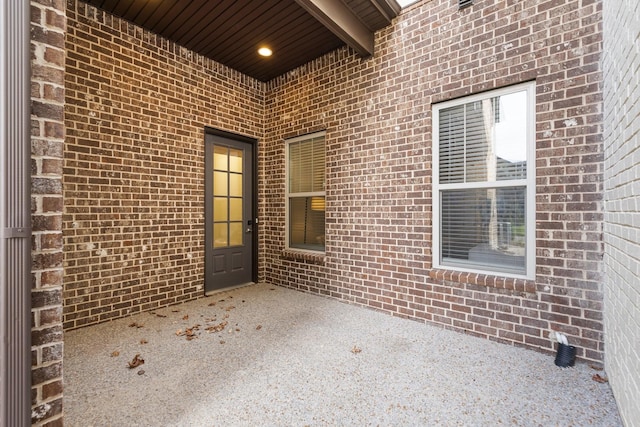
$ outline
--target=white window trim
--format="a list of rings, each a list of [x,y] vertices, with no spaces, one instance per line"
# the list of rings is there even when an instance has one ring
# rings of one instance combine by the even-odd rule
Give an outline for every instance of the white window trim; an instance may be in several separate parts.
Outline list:
[[[325,147],[326,145],[326,130],[318,132],[307,134],[285,140],[285,246],[286,250],[294,252],[314,254],[315,255],[325,255],[326,247],[325,243],[325,251],[314,250],[291,247],[290,242],[289,230],[290,228],[290,205],[289,201],[292,193],[296,197],[306,197],[321,196],[325,197],[325,204],[326,202],[326,160],[325,163],[325,191],[315,192],[289,193],[289,174],[290,170],[289,165],[289,144],[316,138],[321,136],[325,138]],[[326,215],[325,217],[325,227],[326,225]]]
[[[432,173],[433,190],[432,195],[432,262],[433,268],[498,276],[531,280],[535,279],[536,238],[535,234],[536,214],[535,193],[536,189],[535,172],[536,159],[535,154],[535,82],[528,82],[436,104],[432,108]],[[439,111],[453,106],[465,104],[497,96],[501,96],[524,90],[527,92],[527,117],[526,134],[528,139],[527,144],[527,165],[526,170],[527,178],[523,180],[512,180],[503,182],[463,184],[439,184]],[[440,192],[447,189],[454,189],[493,187],[505,187],[515,185],[526,185],[525,215],[526,219],[525,274],[517,274],[488,269],[484,270],[450,265],[441,263],[440,238]]]

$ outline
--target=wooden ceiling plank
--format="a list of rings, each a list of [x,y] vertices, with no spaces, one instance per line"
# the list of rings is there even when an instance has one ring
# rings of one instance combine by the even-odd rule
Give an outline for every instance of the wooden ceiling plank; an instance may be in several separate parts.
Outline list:
[[[156,4],[157,2],[153,0],[137,0],[129,8],[126,13],[126,17],[133,22],[139,22],[138,17],[140,15],[141,11],[148,7],[148,6]]]
[[[180,3],[180,0],[163,0],[162,2],[153,4],[150,5],[141,12],[136,19],[136,23],[149,29],[157,34],[161,34],[157,27],[160,22],[168,16],[172,16],[173,14],[177,14],[181,12],[178,5],[181,4],[183,9],[187,6],[185,2]]]
[[[119,0],[113,9],[113,14],[114,14],[123,18],[127,20],[132,21],[126,14],[126,13],[134,2],[141,0]]]
[[[297,3],[362,56],[366,57],[372,55],[374,51],[374,35],[360,20],[351,10],[350,8],[341,1],[329,0],[295,0]]]
[[[244,52],[245,54],[254,55],[259,44],[268,42],[269,36],[281,30],[286,31],[289,22],[304,14],[304,10],[301,9],[293,2],[285,8],[281,6],[275,7],[273,5],[263,13],[255,16],[252,20],[239,19],[234,21],[234,25],[227,33],[233,37],[220,42],[203,51],[221,58],[226,58],[235,56],[240,52]]]
[[[201,19],[187,32],[183,38],[185,45],[192,47],[195,51],[199,51],[202,47],[211,43],[211,41],[221,42],[227,38],[235,36],[227,33],[228,29],[232,26],[234,17],[246,17],[248,10],[248,5],[241,1],[228,1],[220,3],[220,8],[215,13]],[[259,7],[253,6],[251,10],[259,9]]]
[[[189,25],[189,22],[194,19],[200,9],[202,4],[202,0],[196,0],[188,2],[181,0],[176,3],[176,8],[169,11],[158,23],[155,32],[171,40],[175,40],[174,35],[178,33],[183,27]]]

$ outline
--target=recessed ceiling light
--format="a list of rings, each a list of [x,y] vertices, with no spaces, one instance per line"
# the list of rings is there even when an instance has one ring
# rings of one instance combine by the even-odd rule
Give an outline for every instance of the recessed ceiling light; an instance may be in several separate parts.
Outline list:
[[[261,56],[268,57],[272,55],[272,51],[270,48],[266,47],[262,47],[258,49],[258,52]]]

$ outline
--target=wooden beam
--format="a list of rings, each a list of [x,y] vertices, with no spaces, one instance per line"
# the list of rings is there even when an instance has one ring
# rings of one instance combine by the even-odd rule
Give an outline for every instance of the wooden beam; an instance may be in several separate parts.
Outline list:
[[[298,4],[363,57],[373,55],[374,51],[374,35],[346,5],[340,0],[295,0]]]

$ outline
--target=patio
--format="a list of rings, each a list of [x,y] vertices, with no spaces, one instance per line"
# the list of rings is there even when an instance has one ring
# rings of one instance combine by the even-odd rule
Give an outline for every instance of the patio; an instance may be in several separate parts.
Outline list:
[[[141,425],[204,426],[219,425],[577,425],[616,426],[622,424],[609,385],[592,380],[593,375],[607,375],[582,362],[571,368],[556,368],[553,355],[492,342],[332,300],[271,285],[259,284],[224,292],[203,299],[65,333],[64,402],[66,426]],[[137,353],[144,363],[129,369]]]

